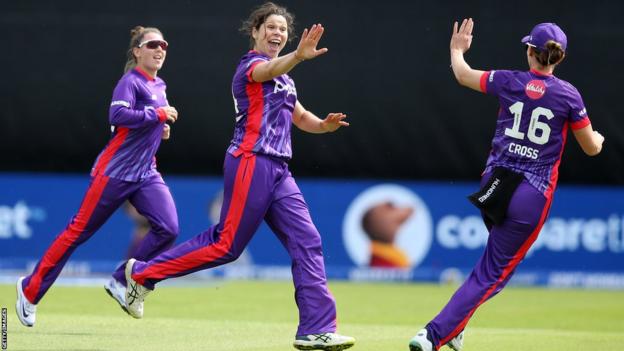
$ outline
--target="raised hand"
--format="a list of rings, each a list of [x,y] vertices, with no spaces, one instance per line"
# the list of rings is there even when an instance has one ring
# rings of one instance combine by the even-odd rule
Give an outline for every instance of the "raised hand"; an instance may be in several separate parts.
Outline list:
[[[294,54],[295,58],[301,61],[306,60],[312,59],[327,52],[329,50],[326,48],[317,49],[317,46],[323,34],[324,30],[323,26],[320,24],[314,24],[309,30],[305,28],[297,48]]]
[[[454,22],[453,31],[452,37],[450,43],[450,50],[458,50],[464,53],[470,48],[473,36],[472,37],[472,32],[474,25],[472,18],[464,19],[458,29],[458,21]]]
[[[344,121],[347,115],[340,113],[329,113],[325,119],[321,121],[321,128],[326,132],[333,132],[343,126],[349,126],[349,123]]]

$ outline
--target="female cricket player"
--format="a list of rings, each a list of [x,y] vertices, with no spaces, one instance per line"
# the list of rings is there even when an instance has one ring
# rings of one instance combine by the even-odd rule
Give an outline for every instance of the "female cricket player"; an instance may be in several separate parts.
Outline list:
[[[253,11],[241,29],[250,36],[252,50],[243,55],[234,75],[232,85],[236,116],[234,136],[226,152],[224,164],[224,199],[219,223],[188,241],[146,262],[129,260],[126,270],[128,282],[126,300],[129,313],[137,318],[143,316],[143,299],[156,283],[166,279],[221,265],[237,259],[264,219],[280,240],[291,256],[296,303],[299,309],[299,326],[293,346],[300,349],[343,350],[355,344],[353,338],[336,334],[336,311],[335,302],[327,287],[320,235],[313,223],[306,203],[288,167],[288,161],[291,157],[291,123],[306,132],[317,133],[333,132],[342,126],[348,126],[343,113],[331,113],[323,120],[306,110],[298,100],[294,82],[287,74],[297,65],[327,52],[326,48],[316,49],[324,29],[319,23],[305,30],[296,50],[283,56],[278,56],[293,33],[293,16],[284,8],[271,3],[266,3]]]
[[[176,239],[178,232],[178,219],[174,202],[168,188],[156,168],[155,156],[162,139],[169,139],[170,129],[166,122],[174,123],[178,117],[176,109],[168,104],[165,92],[166,88],[165,82],[156,75],[165,62],[168,45],[158,28],[145,28],[138,26],[132,30],[125,72],[114,90],[109,112],[109,119],[113,131],[110,141],[97,158],[92,169],[90,184],[79,209],[65,229],[54,240],[29,276],[20,278],[17,283],[17,299],[16,310],[20,321],[26,326],[32,327],[35,323],[36,305],[54,282],[72,253],[78,246],[90,238],[127,199],[150,222],[151,230],[133,252],[133,257],[148,259],[169,248]],[[106,291],[125,309],[125,284],[124,263],[113,274],[112,278],[105,286]]]
[[[464,19],[460,27],[455,21],[450,46],[452,68],[457,81],[466,87],[499,97],[500,107],[496,131],[481,183],[483,188],[474,197],[489,230],[489,236],[484,253],[469,276],[438,315],[413,337],[409,344],[411,351],[426,351],[437,350],[445,344],[458,351],[463,348],[463,330],[478,307],[503,289],[537,237],[549,211],[558,176],[558,170],[569,127],[585,153],[591,156],[599,154],[605,137],[593,130],[580,94],[575,87],[553,75],[554,68],[565,58],[567,36],[555,23],[539,23],[521,42],[526,45],[529,71],[494,70],[486,72],[472,69],[465,61],[463,55],[470,47],[472,39],[473,19]]]

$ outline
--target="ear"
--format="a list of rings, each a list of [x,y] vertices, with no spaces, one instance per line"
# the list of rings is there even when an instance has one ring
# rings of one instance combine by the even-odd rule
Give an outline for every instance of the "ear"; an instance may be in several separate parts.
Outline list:
[[[133,54],[137,60],[139,58],[141,50],[140,48],[134,47],[132,50]]]

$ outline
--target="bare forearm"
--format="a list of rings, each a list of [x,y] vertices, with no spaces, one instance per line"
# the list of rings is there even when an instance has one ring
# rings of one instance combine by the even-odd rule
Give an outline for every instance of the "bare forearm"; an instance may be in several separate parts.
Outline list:
[[[459,50],[451,50],[451,64],[455,77],[460,84],[469,88],[480,91],[480,82],[481,76],[485,71],[476,70],[472,69],[467,63],[464,58],[464,54]]]
[[[310,133],[319,134],[328,132],[323,127],[323,121],[311,112],[306,110],[301,114],[300,118],[296,121],[295,125],[300,129],[306,132]]]
[[[262,82],[267,81],[287,73],[295,67],[298,63],[303,62],[295,56],[295,52],[291,53],[274,59],[265,63],[260,64],[253,70],[252,75],[253,80],[257,82]]]

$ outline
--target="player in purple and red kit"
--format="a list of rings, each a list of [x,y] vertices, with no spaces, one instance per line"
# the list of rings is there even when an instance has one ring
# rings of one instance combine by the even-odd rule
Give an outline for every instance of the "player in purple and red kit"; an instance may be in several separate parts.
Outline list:
[[[151,258],[172,246],[178,234],[178,221],[176,208],[169,190],[156,168],[155,156],[162,139],[169,139],[170,129],[166,122],[174,123],[178,116],[177,110],[169,105],[165,94],[166,86],[164,81],[156,76],[165,61],[168,45],[158,28],[145,28],[138,26],[132,30],[125,73],[115,88],[109,112],[109,120],[113,130],[111,139],[97,158],[92,169],[90,184],[78,211],[63,232],[56,237],[30,275],[19,279],[17,283],[17,295],[16,312],[22,324],[31,327],[35,322],[36,305],[55,281],[73,251],[92,236],[127,199],[150,223],[151,229],[134,251],[132,257]],[[125,263],[113,273],[113,277],[105,286],[106,291],[125,309]]]
[[[128,283],[126,299],[128,312],[140,319],[143,314],[143,298],[162,280],[225,264],[238,258],[264,219],[291,255],[296,304],[299,309],[299,323],[294,346],[301,349],[342,350],[354,345],[354,339],[336,334],[336,309],[335,302],[327,287],[320,234],[313,224],[307,205],[288,167],[288,161],[291,157],[291,124],[309,133],[333,132],[342,126],[347,126],[342,113],[331,113],[323,120],[306,110],[298,100],[294,83],[287,73],[304,60],[312,59],[326,52],[325,48],[316,50],[324,29],[320,24],[305,30],[296,51],[283,56],[278,56],[293,32],[293,17],[286,9],[271,3],[266,3],[252,12],[242,29],[250,35],[252,50],[243,56],[235,72],[232,84],[236,115],[234,136],[226,152],[224,164],[224,196],[219,223],[188,241],[148,261],[130,259],[126,267]]]
[[[453,72],[461,85],[498,97],[500,108],[492,147],[482,179],[482,189],[476,201],[486,204],[489,197],[500,197],[494,208],[480,207],[490,233],[484,253],[469,276],[438,315],[413,337],[409,344],[411,351],[426,351],[437,350],[445,344],[457,351],[463,348],[463,330],[478,307],[503,289],[537,237],[549,211],[558,176],[558,170],[569,127],[586,154],[593,156],[601,151],[604,137],[592,129],[585,106],[577,89],[569,83],[553,76],[553,69],[564,59],[567,42],[565,33],[554,23],[539,23],[521,42],[527,46],[528,71],[482,71],[471,69],[462,56],[470,47],[474,22],[469,19],[463,21],[460,27],[455,22],[450,47]]]

